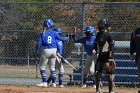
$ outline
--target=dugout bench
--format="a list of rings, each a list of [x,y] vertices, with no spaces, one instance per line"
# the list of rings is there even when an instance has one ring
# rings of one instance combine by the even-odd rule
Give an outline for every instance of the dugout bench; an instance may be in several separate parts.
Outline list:
[[[129,54],[130,56],[129,51],[129,46],[130,42],[128,41],[116,41],[115,44],[115,53],[116,69],[114,70],[115,82],[116,86],[120,86],[133,87],[137,87],[138,85],[138,80],[137,76],[138,72],[137,68],[136,63],[130,61]],[[69,81],[68,84],[81,84],[82,80],[82,64],[83,66],[82,62],[80,62],[79,65],[78,70],[74,70],[73,68],[73,74],[71,74],[69,75],[70,79],[70,83]],[[106,85],[107,81],[105,77],[105,74],[103,73],[102,81],[104,85],[105,83]],[[87,84],[90,84],[92,81],[91,76],[89,76],[88,79]],[[81,53],[79,49],[78,50],[77,54],[80,54]],[[84,63],[86,59],[82,59],[84,60],[79,60],[79,61],[83,61],[83,63]],[[77,52],[72,52],[75,53]]]

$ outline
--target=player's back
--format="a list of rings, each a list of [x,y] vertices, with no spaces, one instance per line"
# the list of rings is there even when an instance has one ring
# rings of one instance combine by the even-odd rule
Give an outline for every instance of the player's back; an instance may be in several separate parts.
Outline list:
[[[57,48],[56,41],[56,34],[53,30],[49,29],[46,29],[44,33],[42,35],[42,44],[44,48]]]

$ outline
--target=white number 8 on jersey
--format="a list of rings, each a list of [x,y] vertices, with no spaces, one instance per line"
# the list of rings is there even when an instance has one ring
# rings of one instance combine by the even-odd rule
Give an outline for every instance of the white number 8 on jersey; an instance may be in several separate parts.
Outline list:
[[[48,36],[48,38],[47,42],[50,44],[51,44],[52,38],[51,36]]]

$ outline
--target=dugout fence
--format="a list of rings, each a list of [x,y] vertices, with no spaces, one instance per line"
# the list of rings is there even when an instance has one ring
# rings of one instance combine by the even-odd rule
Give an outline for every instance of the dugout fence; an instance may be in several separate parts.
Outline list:
[[[79,29],[79,33],[77,33],[77,38],[83,36],[83,28],[89,25],[93,25],[96,29],[98,20],[102,18],[106,18],[110,20],[111,24],[112,32],[111,32],[114,36],[116,41],[122,41],[126,42],[130,40],[130,33],[139,27],[140,19],[140,2],[63,2],[65,3],[59,2],[0,2],[0,84],[12,84],[33,85],[41,80],[41,77],[39,73],[39,68],[36,69],[36,67],[33,55],[37,36],[39,32],[38,29],[40,29],[40,25],[46,17],[53,19],[55,23],[55,27],[59,27],[63,29],[63,35],[65,36],[67,33],[72,32],[73,28],[76,27]],[[115,52],[115,58],[117,65],[115,72],[115,80],[116,84],[133,87],[137,85],[138,81],[137,76],[137,71],[136,64],[130,62],[129,57],[129,45],[130,44],[126,43],[128,47],[122,47],[125,43],[119,43],[116,45],[121,47],[116,47]],[[82,72],[85,60],[85,56],[83,47],[78,49],[75,45],[72,39],[69,43],[64,42],[63,56],[69,60],[71,64],[78,68],[78,71],[73,70],[70,66],[64,63],[65,73],[64,80],[66,84],[70,82],[81,82],[82,78]],[[48,75],[49,77],[49,72],[48,67],[46,67]],[[39,78],[35,78],[37,74]]]

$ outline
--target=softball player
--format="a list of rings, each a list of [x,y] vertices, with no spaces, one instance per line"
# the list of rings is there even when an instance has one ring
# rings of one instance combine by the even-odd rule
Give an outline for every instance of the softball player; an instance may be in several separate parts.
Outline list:
[[[95,72],[96,84],[96,93],[102,93],[101,90],[101,85],[100,81],[101,82],[102,73],[103,69],[106,73],[106,76],[108,81],[108,85],[109,93],[115,93],[114,90],[114,85],[115,87],[114,80],[113,71],[115,67],[114,54],[114,44],[115,42],[112,35],[108,32],[109,28],[109,24],[108,20],[104,19],[100,19],[102,20],[99,20],[98,27],[99,31],[96,36],[94,48],[95,48],[95,51],[98,47],[99,54],[95,65],[95,70],[96,74]]]
[[[136,30],[131,33],[130,47],[130,58],[133,63],[135,59],[135,63],[136,62],[138,69],[137,67],[138,71],[138,78],[139,82],[138,89],[139,87],[138,93],[140,93],[140,28],[137,28]],[[136,56],[134,56],[134,53],[136,53]]]
[[[63,49],[63,42],[59,40],[56,40],[57,44],[57,56],[56,61],[55,68],[59,70],[58,78],[59,82],[59,87],[65,87],[62,85],[62,81],[64,73],[64,68],[61,61],[61,57]],[[61,35],[62,33],[62,29],[58,28],[55,28],[52,30]],[[47,81],[48,83],[49,84],[52,78],[51,76],[50,76]],[[57,86],[52,86],[55,87]]]
[[[86,87],[86,83],[88,74],[90,74],[94,75],[95,61],[94,60],[96,59],[96,55],[94,54],[93,56],[93,49],[94,45],[95,37],[93,34],[95,33],[95,30],[93,26],[87,26],[84,31],[85,35],[85,37],[83,37],[79,39],[78,39],[75,37],[76,29],[74,31],[72,37],[73,38],[75,43],[82,43],[84,46],[85,52],[86,50],[87,55],[86,60],[87,58],[85,65],[83,75],[84,75],[83,78],[84,76],[83,80],[82,84],[83,82],[82,87],[85,88]],[[95,84],[95,80],[93,78],[93,87],[96,88]]]
[[[40,62],[40,71],[42,78],[42,83],[35,85],[38,86],[43,87],[47,87],[47,79],[46,70],[46,66],[48,62],[49,59],[50,63],[49,61],[49,67],[52,78],[52,82],[55,86],[56,84],[55,85],[56,81],[56,77],[55,64],[57,53],[57,45],[56,40],[59,40],[66,41],[70,38],[68,37],[61,37],[58,33],[54,32],[51,28],[55,25],[54,24],[53,20],[45,18],[47,19],[44,20],[43,27],[45,28],[43,33],[39,33],[41,34],[38,36],[35,52],[35,55],[37,58],[39,50],[41,44],[43,48],[43,49],[41,53]]]

